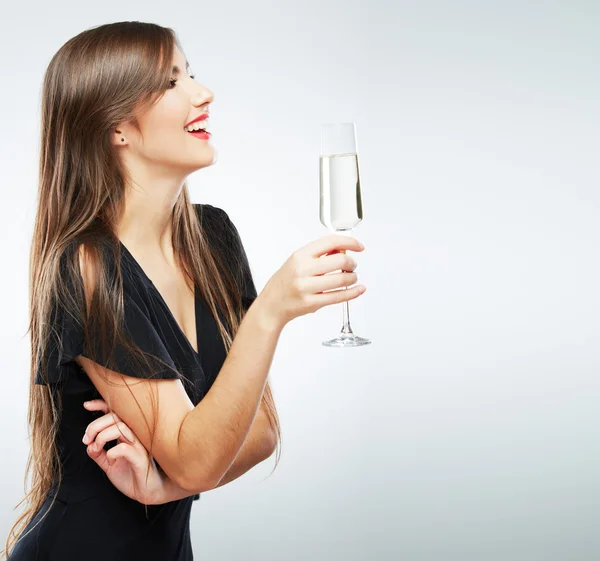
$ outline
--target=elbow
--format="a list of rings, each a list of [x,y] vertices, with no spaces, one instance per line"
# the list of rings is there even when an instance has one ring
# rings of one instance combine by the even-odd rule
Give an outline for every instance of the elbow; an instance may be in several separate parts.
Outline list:
[[[214,489],[218,487],[226,473],[219,473],[219,469],[197,469],[190,473],[189,468],[183,467],[183,472],[179,476],[178,486],[190,494],[203,493]],[[261,440],[261,444],[258,449],[254,451],[254,465],[269,458],[277,448],[278,441],[276,433],[272,431],[268,431],[264,438]]]
[[[196,461],[190,461],[179,458],[177,466],[178,468],[172,479],[179,488],[191,494],[196,494],[205,492],[211,490],[213,487],[215,477],[214,476],[215,471],[212,463],[204,462],[200,463]]]
[[[181,454],[181,440],[182,430],[184,422],[182,422],[177,435],[177,448],[180,452],[176,461],[177,469],[177,473],[173,480],[178,487],[191,495],[205,492],[214,488],[215,483],[213,483],[215,470],[213,468],[214,463],[206,460],[206,453],[195,452],[196,461],[190,461],[189,454],[188,456]],[[200,462],[197,458],[204,458],[204,461]]]
[[[270,432],[269,437],[267,438],[265,443],[266,457],[265,459],[271,456],[275,451],[277,447],[278,442],[278,438],[275,432]]]
[[[179,487],[191,495],[205,492],[213,489],[217,483],[211,478],[201,473],[192,473],[188,474],[184,473],[179,475],[178,481],[176,483]]]

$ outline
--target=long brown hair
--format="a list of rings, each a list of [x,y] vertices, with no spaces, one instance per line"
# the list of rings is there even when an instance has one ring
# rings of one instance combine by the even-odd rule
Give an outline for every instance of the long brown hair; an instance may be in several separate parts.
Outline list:
[[[175,46],[183,50],[173,29],[150,23],[127,21],[107,24],[88,29],[66,42],[52,58],[44,75],[41,104],[41,134],[38,199],[30,257],[30,314],[31,350],[28,416],[31,444],[25,475],[25,483],[31,471],[31,489],[17,506],[27,500],[27,506],[9,532],[2,555],[9,555],[20,534],[42,506],[52,486],[61,480],[61,468],[56,440],[60,415],[60,396],[48,385],[34,384],[36,373],[43,370],[47,359],[46,350],[53,335],[52,314],[56,307],[65,309],[82,326],[86,350],[90,344],[91,320],[99,326],[103,341],[111,342],[103,353],[109,366],[115,342],[119,342],[135,355],[144,355],[123,332],[123,294],[120,272],[120,248],[114,233],[124,210],[125,189],[130,178],[111,140],[111,132],[117,124],[125,120],[138,127],[137,117],[164,94],[172,74],[172,58]],[[202,293],[216,321],[227,352],[244,314],[238,275],[230,271],[210,242],[189,198],[188,188],[185,182],[173,210],[173,245],[178,263]],[[93,264],[95,287],[90,304],[77,282],[81,277],[77,248],[82,247]],[[279,447],[282,432],[268,380],[262,398]],[[106,247],[114,253],[112,258],[105,252]],[[111,272],[111,263],[116,263],[116,270]]]

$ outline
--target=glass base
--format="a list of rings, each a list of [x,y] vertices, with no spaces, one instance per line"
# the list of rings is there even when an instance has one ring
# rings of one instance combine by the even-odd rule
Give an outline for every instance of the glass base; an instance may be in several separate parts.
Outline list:
[[[345,334],[343,333],[338,336],[338,337],[322,342],[322,345],[330,347],[354,347],[366,345],[371,343],[372,341],[368,339],[357,336],[352,333]]]

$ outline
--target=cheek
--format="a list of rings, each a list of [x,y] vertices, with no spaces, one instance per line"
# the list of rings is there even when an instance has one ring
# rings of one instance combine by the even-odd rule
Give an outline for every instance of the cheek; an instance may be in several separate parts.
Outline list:
[[[157,115],[156,118],[149,122],[144,130],[144,139],[140,149],[147,157],[159,159],[171,159],[171,155],[180,153],[182,145],[187,141],[186,134],[182,124],[185,118],[180,119],[173,115],[167,113],[162,116]]]
[[[177,96],[165,96],[153,110],[147,121],[147,130],[153,139],[162,144],[166,137],[172,138],[178,136],[182,136],[185,132],[183,128],[189,113],[189,103]]]

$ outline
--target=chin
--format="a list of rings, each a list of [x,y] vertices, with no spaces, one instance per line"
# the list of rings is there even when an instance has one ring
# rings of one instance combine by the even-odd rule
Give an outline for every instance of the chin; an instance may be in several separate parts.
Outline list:
[[[194,162],[196,163],[191,165],[193,166],[192,172],[205,168],[209,167],[215,164],[218,160],[216,151],[212,155],[206,158],[202,158],[200,161]]]

